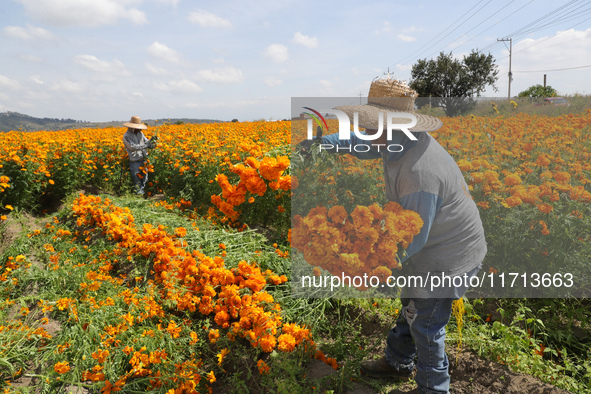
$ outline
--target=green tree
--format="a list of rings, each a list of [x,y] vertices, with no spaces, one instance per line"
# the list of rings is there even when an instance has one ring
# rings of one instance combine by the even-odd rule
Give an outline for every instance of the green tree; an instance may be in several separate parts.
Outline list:
[[[557,97],[557,91],[550,86],[545,87],[539,84],[536,84],[523,91],[518,94],[519,97],[529,97],[533,98],[548,97]]]
[[[490,84],[496,92],[498,90],[495,85],[498,78],[498,68],[492,55],[486,55],[473,49],[469,56],[464,56],[461,61],[452,57],[452,53],[444,54],[442,51],[436,59],[421,59],[412,67],[410,85],[422,97],[434,97],[439,99],[429,101],[433,105],[442,107],[448,116],[454,116],[469,109],[474,103],[473,97],[479,97]],[[424,105],[427,101],[421,101]]]

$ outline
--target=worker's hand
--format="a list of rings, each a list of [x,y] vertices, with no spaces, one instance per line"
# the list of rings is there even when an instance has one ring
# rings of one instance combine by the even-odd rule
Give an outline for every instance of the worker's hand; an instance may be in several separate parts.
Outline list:
[[[148,148],[151,149],[155,148],[157,143],[157,137],[153,137],[153,138],[149,140],[148,144]]]
[[[307,139],[301,142],[297,145],[298,151],[299,149],[300,155],[301,153],[305,159],[309,158],[312,153],[314,146],[322,143],[322,138],[315,137],[312,139]]]

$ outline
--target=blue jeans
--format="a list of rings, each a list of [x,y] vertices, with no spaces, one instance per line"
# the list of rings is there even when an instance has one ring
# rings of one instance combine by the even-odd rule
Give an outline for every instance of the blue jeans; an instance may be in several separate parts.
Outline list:
[[[144,187],[148,179],[148,175],[147,170],[144,174],[139,168],[144,166],[144,163],[141,159],[140,161],[130,162],[129,165],[132,179],[136,188],[136,193],[140,194],[144,194]],[[138,174],[141,174],[142,178],[139,177]]]
[[[386,352],[386,359],[390,365],[401,371],[412,371],[415,366],[415,356],[417,372],[415,378],[420,392],[429,394],[449,392],[450,378],[448,371],[449,364],[445,349],[446,326],[451,316],[453,298],[406,298],[404,288],[401,297],[403,307],[394,327],[388,332]],[[459,299],[466,292],[467,288],[456,288],[455,294]],[[479,267],[468,273],[468,277],[476,275],[481,267]],[[443,289],[436,289],[432,296],[437,296],[437,292],[450,294]]]

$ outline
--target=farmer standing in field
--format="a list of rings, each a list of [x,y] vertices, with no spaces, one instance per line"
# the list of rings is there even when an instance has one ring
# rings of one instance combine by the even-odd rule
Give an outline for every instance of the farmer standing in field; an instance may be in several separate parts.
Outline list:
[[[402,310],[395,325],[388,333],[385,355],[377,360],[364,361],[361,366],[362,372],[372,377],[402,380],[410,379],[416,367],[415,380],[418,386],[412,393],[449,393],[450,378],[448,371],[449,362],[445,350],[445,328],[450,318],[453,300],[461,298],[467,290],[467,286],[456,287],[451,283],[433,288],[428,280],[434,276],[465,277],[469,278],[477,274],[487,250],[483,228],[477,207],[471,197],[462,173],[454,160],[447,152],[428,132],[438,130],[443,123],[437,118],[414,113],[414,103],[417,93],[402,82],[388,78],[372,82],[368,96],[368,104],[335,107],[354,119],[354,113],[358,113],[359,126],[364,127],[367,135],[376,135],[380,126],[378,117],[390,112],[404,112],[416,116],[417,123],[408,129],[417,140],[413,140],[402,130],[393,130],[392,140],[387,140],[386,121],[382,123],[384,130],[380,137],[372,141],[363,140],[351,132],[351,139],[339,140],[338,133],[319,138],[324,150],[349,153],[361,159],[382,159],[387,199],[399,203],[404,209],[416,211],[423,220],[423,228],[406,250],[406,255],[400,260],[404,267],[401,274],[419,276],[426,279],[427,286],[404,287],[401,294]],[[410,118],[394,118],[393,124],[409,123]],[[355,151],[354,146],[371,144],[371,149]],[[304,149],[313,149],[309,139],[302,144]],[[389,153],[386,144],[394,147]]]
[[[123,142],[129,157],[129,167],[134,184],[136,188],[136,193],[140,195],[144,195],[144,187],[148,179],[148,173],[145,169],[144,165],[148,154],[147,150],[153,148],[155,143],[154,139],[151,140],[146,137],[141,130],[147,129],[147,125],[143,124],[138,116],[132,116],[130,121],[122,124],[128,128],[123,137]]]

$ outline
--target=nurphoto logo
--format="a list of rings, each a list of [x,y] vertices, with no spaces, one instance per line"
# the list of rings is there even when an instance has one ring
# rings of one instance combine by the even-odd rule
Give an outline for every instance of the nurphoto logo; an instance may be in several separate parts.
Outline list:
[[[307,120],[307,139],[314,139],[313,124],[315,121],[322,130],[328,131],[328,125],[322,113],[335,115],[338,120],[339,126],[338,134],[340,140],[351,140],[351,131],[359,140],[366,141],[377,141],[386,130],[386,136],[388,141],[392,140],[392,134],[394,130],[402,131],[407,137],[414,141],[418,139],[408,130],[417,124],[417,119],[414,114],[405,112],[386,112],[385,117],[386,128],[384,131],[384,112],[378,112],[378,128],[376,132],[371,134],[362,133],[359,129],[359,116],[358,112],[353,112],[353,129],[351,130],[351,123],[349,117],[345,112],[335,109],[323,109],[319,111],[313,109],[309,107],[302,107],[309,111],[303,113],[311,117]],[[385,147],[388,152],[399,152],[403,150],[403,145],[397,144],[355,143],[351,148],[356,152],[368,152],[373,148],[380,152]],[[328,143],[323,143],[319,145],[319,151],[339,149],[340,148]],[[401,118],[410,119],[409,123],[394,123],[392,119],[399,119]],[[351,146],[346,149],[350,150]]]

